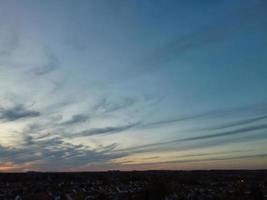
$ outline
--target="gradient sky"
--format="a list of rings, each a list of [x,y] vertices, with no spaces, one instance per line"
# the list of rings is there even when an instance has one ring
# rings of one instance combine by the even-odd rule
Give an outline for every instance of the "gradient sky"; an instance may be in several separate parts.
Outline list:
[[[99,170],[188,169],[250,169],[267,168],[267,0],[203,1],[183,0],[61,0],[0,0],[0,171],[25,171],[32,170],[55,171]]]

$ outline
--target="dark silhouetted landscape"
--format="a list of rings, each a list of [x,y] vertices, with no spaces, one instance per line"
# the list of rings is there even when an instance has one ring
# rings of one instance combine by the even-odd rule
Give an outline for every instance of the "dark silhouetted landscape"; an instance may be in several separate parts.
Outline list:
[[[223,200],[262,200],[267,199],[267,170],[261,170],[252,171],[242,170],[231,171],[142,171],[122,172],[118,171],[102,172],[59,173],[39,173],[35,172],[21,173],[10,173],[0,174],[0,199],[3,200],[60,200],[151,200]]]

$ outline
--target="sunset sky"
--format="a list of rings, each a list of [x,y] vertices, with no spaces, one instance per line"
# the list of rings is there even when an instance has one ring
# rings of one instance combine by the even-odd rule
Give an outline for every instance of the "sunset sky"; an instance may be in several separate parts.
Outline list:
[[[173,169],[267,169],[267,0],[204,1],[182,0],[16,0],[0,0],[0,171],[75,171]]]

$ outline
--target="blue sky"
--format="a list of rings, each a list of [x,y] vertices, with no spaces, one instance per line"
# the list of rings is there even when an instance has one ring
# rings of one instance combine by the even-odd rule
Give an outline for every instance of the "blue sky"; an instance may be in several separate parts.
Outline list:
[[[55,171],[103,170],[118,169],[122,170],[163,169],[201,169],[266,168],[267,164],[266,146],[267,142],[267,78],[266,35],[267,29],[266,2],[262,0],[246,1],[199,1],[119,0],[94,0],[90,1],[74,0],[54,1],[24,0],[0,0],[0,171],[23,171],[32,170]]]

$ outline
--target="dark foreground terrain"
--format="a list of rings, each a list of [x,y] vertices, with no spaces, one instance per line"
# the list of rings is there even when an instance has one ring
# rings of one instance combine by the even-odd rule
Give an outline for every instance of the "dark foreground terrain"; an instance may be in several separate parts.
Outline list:
[[[191,200],[208,200],[212,199],[225,200],[244,200],[249,199],[254,200],[263,199],[267,199],[267,171],[260,171],[156,171],[134,172],[112,172],[64,173],[18,173],[0,174],[0,200],[59,200],[89,200],[93,199],[104,200],[112,199],[125,200],[132,199],[143,200],[155,200],[159,199],[168,200],[180,199]]]

